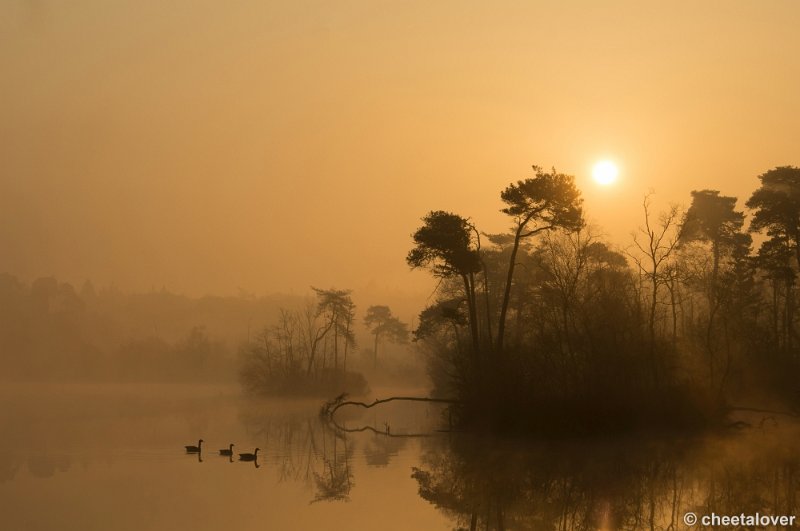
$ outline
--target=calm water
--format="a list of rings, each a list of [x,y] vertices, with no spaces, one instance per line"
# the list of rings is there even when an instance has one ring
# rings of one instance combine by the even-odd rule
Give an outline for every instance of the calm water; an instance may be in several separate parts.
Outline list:
[[[681,519],[685,512],[796,514],[800,496],[800,452],[796,451],[797,427],[783,419],[745,418],[753,427],[714,438],[542,443],[488,440],[454,434],[418,438],[389,437],[368,432],[341,434],[325,426],[317,417],[319,402],[256,402],[240,399],[232,388],[190,386],[2,385],[0,391],[0,529],[9,530],[341,529],[346,530],[404,529],[684,529]],[[434,431],[441,419],[439,406],[391,404],[367,412],[339,411],[348,428],[391,426],[392,435]],[[216,454],[233,441],[235,453],[262,449],[256,463],[238,462]],[[184,454],[183,446],[205,439],[203,457]]]

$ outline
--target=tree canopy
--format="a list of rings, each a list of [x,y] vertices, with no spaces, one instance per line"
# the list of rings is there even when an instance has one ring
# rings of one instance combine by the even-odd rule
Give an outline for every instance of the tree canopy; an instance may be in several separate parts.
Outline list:
[[[505,288],[499,316],[497,344],[498,351],[502,352],[504,344],[505,326],[517,257],[521,241],[543,231],[559,228],[569,231],[576,231],[582,228],[584,224],[582,212],[580,192],[575,185],[573,176],[559,173],[553,168],[550,172],[544,171],[541,167],[534,165],[535,177],[517,181],[501,192],[501,200],[508,206],[500,210],[514,219],[514,240],[507,272]]]
[[[785,166],[772,169],[759,176],[762,184],[752,195],[746,204],[754,213],[750,227],[751,232],[765,230],[770,237],[784,238],[787,243],[791,245],[800,263],[800,248],[797,244],[800,240],[800,168],[789,166]]]
[[[689,241],[699,240],[712,242],[717,245],[729,245],[734,242],[736,234],[741,230],[744,220],[744,213],[735,210],[736,198],[728,196],[721,196],[719,191],[713,190],[691,191],[692,203],[686,214],[681,234],[682,239]]]
[[[501,192],[501,199],[507,206],[500,211],[513,217],[520,237],[525,238],[543,230],[562,228],[566,230],[579,230],[583,224],[580,192],[575,185],[573,176],[559,173],[553,168],[550,172],[544,171],[541,167],[534,165],[535,177],[517,181]]]
[[[369,307],[364,318],[364,322],[375,337],[374,344],[374,366],[377,366],[377,354],[380,337],[397,344],[407,343],[409,334],[406,324],[393,315],[389,307],[382,305],[375,305]]]
[[[480,271],[480,261],[473,240],[473,231],[472,226],[467,219],[453,213],[442,211],[432,211],[423,218],[423,224],[413,235],[413,239],[416,245],[408,254],[406,259],[411,268],[430,267],[433,274],[438,277],[445,278],[457,275],[466,275]]]

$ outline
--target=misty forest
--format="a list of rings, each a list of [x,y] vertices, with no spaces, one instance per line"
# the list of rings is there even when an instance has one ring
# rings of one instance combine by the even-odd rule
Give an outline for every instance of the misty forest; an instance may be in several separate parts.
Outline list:
[[[244,401],[234,408],[248,438],[270,447],[282,481],[297,481],[313,491],[310,502],[348,501],[357,479],[353,458],[359,447],[369,467],[385,467],[413,441],[420,455],[407,476],[416,483],[418,496],[461,529],[673,529],[686,507],[794,511],[800,459],[773,435],[794,429],[793,418],[800,414],[800,349],[797,276],[800,271],[800,167],[777,167],[758,176],[760,185],[744,203],[720,190],[692,189],[688,206],[656,209],[654,193],[642,197],[639,224],[624,247],[612,244],[584,216],[581,193],[571,175],[533,165],[531,174],[500,191],[507,233],[485,233],[466,215],[431,209],[411,236],[405,261],[410,269],[425,271],[435,279],[435,289],[411,326],[384,303],[358,308],[354,290],[312,287],[308,296],[185,297],[162,289],[136,295],[86,282],[79,288],[53,278],[39,278],[28,284],[9,274],[0,275],[0,349],[6,382],[69,382],[159,385],[158,395],[185,384],[212,386],[204,404],[213,410],[217,386],[238,382]],[[164,406],[171,416],[185,414],[185,397],[133,405],[120,396],[136,427]],[[64,456],[30,467],[44,477],[69,470],[71,460]],[[752,453],[753,436],[772,448],[768,457]],[[2,472],[6,480],[15,477],[20,464],[6,461]],[[201,444],[185,448],[204,462]],[[241,456],[262,467],[258,452]],[[71,407],[91,412],[79,399]],[[34,425],[7,414],[6,421]],[[774,480],[758,483],[765,473]]]
[[[431,382],[431,396],[455,401],[450,415],[456,425],[469,431],[520,432],[536,434],[608,432],[640,428],[700,428],[725,423],[736,407],[796,410],[800,403],[796,281],[800,262],[800,169],[789,166],[772,169],[759,176],[760,184],[739,211],[737,199],[717,190],[693,189],[689,206],[656,211],[652,193],[641,200],[641,222],[624,248],[603,240],[602,229],[584,221],[581,194],[570,175],[533,166],[533,175],[510,184],[500,194],[510,231],[488,235],[463,215],[432,209],[413,234],[406,260],[409,268],[425,270],[438,281],[430,304],[419,312],[413,331],[387,305],[371,305],[359,313],[351,290],[312,288],[310,296],[254,296],[189,298],[162,290],[128,295],[113,287],[98,290],[88,280],[79,288],[52,278],[38,278],[28,285],[9,274],[0,276],[2,361],[7,379],[43,379],[224,382],[238,378],[247,393],[331,398],[341,393],[363,395],[370,389],[366,374],[407,382]],[[426,374],[414,369],[422,361]]]
[[[737,207],[737,199],[715,190],[694,190],[685,212],[675,206],[656,212],[651,195],[643,197],[640,226],[632,233],[630,245],[619,250],[602,239],[599,230],[583,221],[580,195],[571,176],[533,166],[535,176],[511,184],[500,193],[512,230],[504,234],[484,234],[466,217],[443,211],[431,211],[413,236],[415,245],[406,258],[410,267],[426,269],[440,280],[437,301],[421,312],[414,339],[425,354],[435,394],[459,399],[455,414],[465,428],[495,431],[605,433],[634,428],[700,428],[726,422],[727,415],[738,407],[755,408],[781,404],[793,412],[799,404],[795,285],[800,258],[800,168],[778,167],[759,176],[761,185],[746,202],[750,220]]]

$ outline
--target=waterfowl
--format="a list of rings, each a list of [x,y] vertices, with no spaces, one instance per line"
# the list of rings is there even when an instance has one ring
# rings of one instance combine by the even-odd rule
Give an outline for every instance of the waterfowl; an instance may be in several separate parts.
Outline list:
[[[254,461],[257,459],[257,455],[260,448],[256,448],[254,452],[255,453],[240,453],[239,456],[239,460],[244,461]]]
[[[220,449],[219,451],[219,455],[228,456],[232,456],[233,454],[232,450],[235,444],[231,443],[230,444],[228,449]]]
[[[187,453],[200,453],[201,451],[201,446],[204,440],[200,439],[197,446],[187,445],[185,447]]]

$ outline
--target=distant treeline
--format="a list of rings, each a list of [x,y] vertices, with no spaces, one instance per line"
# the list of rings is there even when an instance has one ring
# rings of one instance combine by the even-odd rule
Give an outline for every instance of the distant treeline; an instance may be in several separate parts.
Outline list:
[[[229,381],[236,378],[236,349],[248,332],[249,323],[273,319],[278,313],[279,306],[298,305],[303,298],[290,296],[254,297],[214,297],[192,298],[171,293],[165,290],[129,295],[112,288],[96,290],[89,281],[79,288],[51,277],[37,279],[28,285],[9,274],[0,275],[0,380],[80,379],[155,381]]]
[[[797,277],[800,270],[800,168],[778,167],[759,176],[761,184],[746,203],[751,221],[736,205],[737,199],[713,190],[693,190],[688,211],[674,207],[656,214],[649,196],[642,201],[642,221],[628,245],[616,249],[584,223],[580,194],[571,176],[534,167],[535,176],[510,184],[500,195],[512,229],[506,234],[484,234],[467,218],[445,211],[431,211],[413,236],[415,245],[406,258],[411,267],[428,269],[441,280],[438,300],[422,312],[414,336],[427,355],[437,394],[463,400],[454,411],[461,424],[501,430],[596,432],[642,427],[686,427],[719,422],[731,405],[783,403],[781,407],[800,405],[800,339],[797,333]],[[759,245],[754,251],[752,234],[758,234]]]

